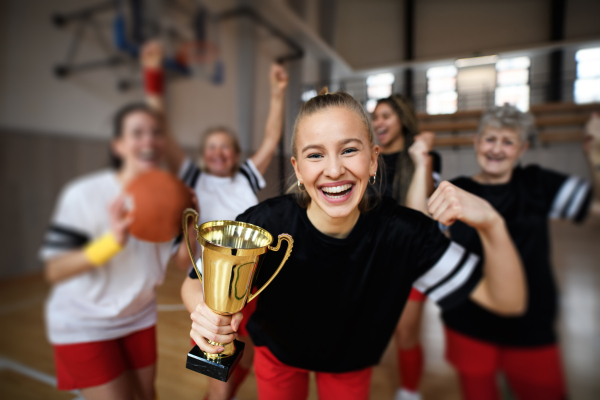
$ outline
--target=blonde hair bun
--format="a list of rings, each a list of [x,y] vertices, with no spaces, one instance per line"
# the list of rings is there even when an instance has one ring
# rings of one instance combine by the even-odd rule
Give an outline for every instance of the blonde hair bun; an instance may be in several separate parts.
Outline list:
[[[330,94],[330,93],[327,86],[324,86],[318,93],[319,96],[324,95]]]

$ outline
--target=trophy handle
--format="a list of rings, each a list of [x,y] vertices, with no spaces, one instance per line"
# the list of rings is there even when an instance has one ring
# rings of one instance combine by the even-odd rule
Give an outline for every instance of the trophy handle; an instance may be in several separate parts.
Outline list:
[[[195,262],[188,233],[188,220],[190,216],[194,216],[194,228],[197,232],[198,228],[198,220],[199,216],[196,210],[191,208],[187,208],[184,212],[182,222],[184,235],[186,242],[188,251],[194,268],[200,281],[203,283],[202,279],[202,275]]]
[[[278,236],[278,244],[274,247],[268,245],[268,249],[272,251],[278,251],[283,240],[287,240],[288,244],[285,255],[283,259],[278,268],[268,281],[255,293],[249,296],[247,302],[248,303],[258,296],[273,280],[278,274],[289,257],[292,251],[294,241],[291,235],[284,233]]]

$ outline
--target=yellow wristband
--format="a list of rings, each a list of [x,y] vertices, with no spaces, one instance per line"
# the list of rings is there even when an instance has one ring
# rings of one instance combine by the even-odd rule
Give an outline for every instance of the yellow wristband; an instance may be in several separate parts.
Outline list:
[[[105,264],[122,250],[123,246],[119,244],[113,234],[109,232],[106,234],[87,245],[84,249],[84,253],[88,259],[94,266],[99,267]]]

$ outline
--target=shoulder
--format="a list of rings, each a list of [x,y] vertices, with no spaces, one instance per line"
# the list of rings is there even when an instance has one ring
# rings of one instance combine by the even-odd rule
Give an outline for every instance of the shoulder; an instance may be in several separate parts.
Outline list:
[[[263,201],[254,206],[249,208],[237,217],[237,220],[250,223],[261,226],[273,221],[291,218],[294,213],[298,211],[300,207],[294,195],[290,194],[272,198]]]
[[[74,201],[88,196],[92,196],[104,190],[111,182],[114,178],[114,171],[107,169],[105,170],[97,171],[77,178],[67,183],[62,189],[60,197],[63,201]]]

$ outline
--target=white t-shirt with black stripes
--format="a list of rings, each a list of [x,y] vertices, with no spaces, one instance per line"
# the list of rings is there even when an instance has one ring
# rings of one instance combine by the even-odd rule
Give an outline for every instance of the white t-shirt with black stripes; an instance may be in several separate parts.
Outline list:
[[[68,344],[115,339],[154,325],[157,319],[155,287],[163,282],[167,264],[176,247],[173,240],[157,244],[142,241],[130,236],[124,249],[103,266],[76,275],[54,285],[45,306],[46,331],[49,339],[52,344]],[[114,170],[103,170],[77,179],[67,185],[61,192],[40,252],[41,261],[47,261],[71,251],[81,249],[85,244],[98,238],[110,230],[108,209],[112,201],[123,191]]]
[[[219,177],[206,172],[202,172],[190,159],[186,159],[183,166],[184,173],[183,180],[189,186],[194,188],[199,204],[200,212],[199,223],[216,220],[233,220],[247,209],[259,203],[255,193],[267,186],[261,174],[250,159],[246,160],[240,167],[239,171],[232,177]]]

